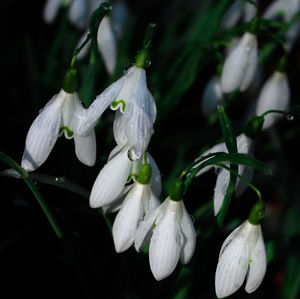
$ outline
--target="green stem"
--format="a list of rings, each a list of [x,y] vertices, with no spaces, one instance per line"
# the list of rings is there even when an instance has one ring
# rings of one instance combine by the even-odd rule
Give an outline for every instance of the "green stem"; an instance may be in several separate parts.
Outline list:
[[[86,45],[90,40],[91,38],[91,34],[89,33],[83,43],[76,49],[71,61],[70,68],[73,69],[78,55],[81,51]]]

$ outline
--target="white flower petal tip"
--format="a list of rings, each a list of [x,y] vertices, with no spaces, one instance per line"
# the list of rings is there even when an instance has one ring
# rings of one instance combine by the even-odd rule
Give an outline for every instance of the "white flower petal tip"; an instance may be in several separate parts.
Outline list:
[[[222,298],[229,296],[238,290],[246,279],[246,290],[249,294],[258,288],[262,281],[266,271],[266,267],[267,263],[266,254],[262,233],[260,225],[251,225],[247,219],[246,221],[232,232],[223,243],[220,254],[215,276],[215,285],[217,297]]]
[[[109,17],[104,17],[101,22],[98,29],[97,38],[98,46],[104,61],[105,66],[109,74],[112,75],[115,69],[117,58],[117,43],[112,29],[111,20]]]
[[[46,23],[52,23],[54,20],[56,16],[61,5],[61,1],[59,0],[47,0],[45,6],[44,5],[43,15],[43,19],[44,19]]]
[[[243,36],[238,44],[230,53],[226,59],[224,65],[221,78],[221,86],[224,93],[228,93],[233,91],[239,88],[241,92],[242,91],[246,90],[250,85],[252,83],[257,66],[258,62],[258,57],[257,40],[256,35],[246,32]]]
[[[192,220],[186,211],[182,201],[175,202],[168,197],[162,204],[151,212],[140,224],[135,237],[135,248],[138,251],[150,242],[149,251],[149,260],[151,270],[156,280],[161,280],[169,276],[174,270],[180,257],[183,263],[188,263],[192,257],[195,248],[196,236]]]
[[[115,201],[121,193],[127,180],[129,174],[131,162],[128,157],[128,147],[126,147],[106,163],[100,172],[93,185],[90,197],[90,205],[92,208],[96,208],[108,205]]]
[[[280,110],[285,110],[288,108],[290,101],[290,90],[286,74],[276,71],[266,82],[263,87],[260,93],[257,103],[256,110],[256,114],[260,115],[269,110],[275,109]],[[265,121],[263,127],[264,130],[270,127],[280,118],[279,114],[272,113],[265,116]]]
[[[202,99],[201,108],[203,115],[208,117],[210,115],[215,112],[216,112],[217,106],[218,105],[222,102],[223,98],[223,94],[221,86],[220,80],[218,77],[214,76],[208,83],[204,91]]]

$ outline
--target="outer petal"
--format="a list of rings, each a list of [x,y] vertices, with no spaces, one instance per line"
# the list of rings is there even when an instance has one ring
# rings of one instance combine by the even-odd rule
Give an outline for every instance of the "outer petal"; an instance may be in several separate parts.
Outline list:
[[[84,136],[77,135],[76,133],[74,134],[75,150],[77,158],[84,164],[88,166],[92,166],[95,164],[96,158],[96,141],[95,132],[93,129],[88,135]]]
[[[181,202],[172,202],[170,199],[164,215],[157,220],[155,229],[154,229],[150,244],[149,251],[149,255],[150,267],[153,274],[156,280],[161,280],[165,278],[171,274],[174,270],[176,266],[181,253],[181,249],[183,245],[183,238],[178,221],[178,209],[181,209]]]
[[[126,107],[123,120],[125,132],[134,153],[138,158],[144,153],[147,148],[150,138],[153,133],[153,129],[148,116],[140,107],[134,104],[130,103],[126,105]]]
[[[45,162],[51,151],[57,139],[59,132],[61,121],[61,111],[63,103],[63,97],[60,93],[52,98],[34,121],[31,126],[29,130],[26,138],[25,149],[23,154],[21,166],[27,171],[33,171]]]
[[[255,291],[258,288],[262,281],[264,277],[266,271],[267,263],[267,258],[265,246],[261,229],[260,224],[259,226],[259,235],[257,240],[254,246],[251,251],[250,260],[250,265],[245,288],[246,292],[251,293]]]
[[[87,54],[89,50],[91,43],[90,41],[89,41],[82,50],[78,53],[77,58],[77,60],[83,59]],[[89,32],[89,30],[86,30],[79,40],[75,48],[76,49],[82,45],[82,44],[85,40]]]
[[[73,0],[70,7],[69,12],[69,19],[71,23],[80,29],[84,28],[87,22],[87,11],[88,13],[87,6],[87,1],[85,0]]]
[[[250,22],[253,17],[254,17],[256,13],[255,10],[255,6],[252,4],[248,2],[245,2],[244,5],[244,9],[243,7],[244,12],[244,16],[243,18],[244,22]],[[257,2],[258,1],[254,0],[253,1],[257,3]]]
[[[271,19],[276,18],[280,11],[285,11],[285,1],[279,0],[275,1],[273,1],[268,7],[264,13],[263,16],[263,18],[267,19]]]
[[[158,216],[159,212],[160,212],[161,206],[153,210],[147,215],[145,216],[144,220],[139,223],[138,230],[136,231],[135,240],[135,248],[138,252],[143,249],[143,248],[149,244],[152,233],[154,226],[155,221]]]
[[[207,155],[212,153],[221,152],[227,152],[227,151],[225,143],[220,143],[216,145],[215,145],[211,148],[203,153],[201,155],[199,158]],[[196,176],[197,177],[206,172],[214,167],[215,166],[208,166],[204,168],[197,173]],[[192,168],[195,168],[199,166],[200,164],[201,163],[197,164]]]
[[[223,93],[221,87],[220,78],[214,76],[208,83],[204,91],[202,98],[201,108],[202,112],[205,116],[208,116],[215,112],[216,112],[217,106],[217,105],[221,103],[223,99]]]
[[[120,91],[124,82],[125,78],[124,76],[113,83],[107,88],[99,95],[98,95],[94,101],[85,113],[76,114],[77,122],[76,120],[77,126],[76,131],[78,135],[85,135],[95,126],[102,114],[114,99]]]
[[[219,258],[220,260],[220,257],[223,253],[226,248],[238,234],[239,230],[241,229],[242,225],[239,226],[233,230],[230,234],[225,240],[223,243],[220,251]]]
[[[118,110],[117,109],[115,116],[113,126],[113,131],[115,140],[118,145],[122,147],[123,146],[128,143],[128,139],[125,133],[123,121],[123,113],[122,113]]]
[[[222,206],[224,199],[228,186],[230,178],[230,172],[224,169],[221,169],[218,175],[215,188],[214,191],[214,212],[215,216],[218,214]]]
[[[247,63],[244,76],[240,86],[240,91],[243,91],[247,89],[251,84],[253,80],[258,64],[258,55],[257,40],[255,35],[250,34],[248,45],[246,47],[247,52],[248,50],[248,54]]]
[[[108,17],[104,17],[101,22],[98,29],[97,38],[98,46],[104,61],[105,66],[109,74],[112,75],[114,71],[116,65],[117,57],[117,50],[116,39],[114,35],[112,30],[111,19]]]
[[[126,250],[133,244],[136,231],[139,223],[143,216],[143,200],[145,196],[149,198],[150,192],[149,186],[135,183],[133,187],[127,195],[120,210],[117,215],[114,222],[112,230],[115,247],[117,252],[122,252]]]
[[[52,23],[58,12],[58,10],[60,6],[60,0],[47,0],[47,1],[45,5],[43,13],[43,17],[46,23]]]
[[[151,189],[156,196],[157,197],[159,197],[161,193],[162,187],[161,178],[161,174],[159,169],[155,161],[149,152],[147,152],[147,158],[152,170],[150,181]]]
[[[146,215],[148,214],[155,209],[159,207],[161,203],[154,193],[153,192],[151,188],[150,190],[149,199],[145,201],[144,202],[144,211]]]
[[[127,180],[129,173],[131,161],[129,159],[127,155],[128,148],[124,148],[122,151],[110,160],[104,166],[97,177],[92,189],[90,197],[90,206],[94,208],[101,207],[110,204],[115,201],[122,191]]]
[[[238,22],[242,14],[242,6],[243,4],[241,0],[236,0],[233,5],[229,8],[224,16],[221,24],[221,28],[224,29],[230,28],[236,25]]]
[[[183,264],[187,264],[191,259],[193,255],[195,249],[196,241],[196,235],[194,225],[192,220],[190,216],[187,212],[185,208],[183,202],[183,214],[181,224],[181,229],[183,234],[184,242],[183,246],[181,250],[181,255],[180,257]]]
[[[216,271],[215,280],[215,285],[217,297],[220,298],[226,297],[232,294],[238,290],[241,286],[245,278],[248,269],[250,254],[250,248],[244,238],[239,238],[235,237],[227,246],[224,250],[219,259]]]
[[[260,115],[266,111],[271,109],[286,110],[289,104],[290,100],[290,91],[287,79],[286,74],[275,72],[272,76],[264,85],[259,96],[256,109],[256,114]],[[265,121],[262,129],[266,129],[273,125],[274,123],[280,116],[274,114],[270,114],[265,117]]]
[[[256,66],[251,66],[249,63],[249,57],[251,58],[250,61],[253,62],[255,57],[255,52],[254,48],[257,44],[255,35],[251,34],[247,32],[241,39],[239,43],[232,51],[226,59],[224,65],[221,78],[221,84],[223,92],[227,93],[233,91],[238,88],[243,84],[243,89],[245,89],[249,86],[247,86],[251,80],[254,73]],[[250,67],[249,71],[246,69]],[[245,83],[242,82],[245,80]]]

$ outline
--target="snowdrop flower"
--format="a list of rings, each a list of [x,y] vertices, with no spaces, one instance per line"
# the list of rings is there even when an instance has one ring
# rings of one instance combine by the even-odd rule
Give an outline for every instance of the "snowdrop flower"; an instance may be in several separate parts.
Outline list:
[[[242,285],[244,280],[246,280],[246,284],[245,288],[246,292],[251,293],[257,289],[263,280],[266,270],[267,262],[266,251],[264,243],[263,236],[260,224],[260,220],[263,216],[259,215],[259,213],[263,214],[263,212],[259,212],[261,204],[257,204],[252,210],[249,219],[242,224],[231,233],[224,242],[221,249],[215,276],[215,285],[217,297],[221,298],[229,296],[238,290]],[[255,216],[251,216],[254,212]]]
[[[181,180],[177,179],[173,185],[170,194],[160,206],[148,214],[140,224],[136,233],[135,240],[135,247],[138,252],[150,243],[149,250],[149,260],[151,270],[156,280],[162,280],[171,274],[175,268],[180,257],[183,264],[188,263],[191,259],[195,250],[196,236],[194,226],[190,217],[186,210],[182,200],[183,190],[183,183]]]
[[[113,224],[112,231],[115,248],[117,252],[122,252],[128,249],[134,242],[135,235],[138,227],[139,222],[143,220],[144,215],[147,216],[149,212],[158,207],[160,203],[156,196],[151,192],[150,182],[151,172],[151,166],[148,164],[143,164],[140,170],[137,180],[133,185],[131,189],[126,196],[118,213]]]
[[[300,8],[300,1],[298,0],[276,0],[278,1],[273,1],[263,14],[263,18],[268,19],[273,19],[277,17],[282,15],[285,22],[288,22],[297,12]]]
[[[77,133],[80,135],[85,135],[89,133],[91,129],[95,126],[103,112],[110,106],[112,110],[119,110],[122,114],[120,118],[120,126],[131,146],[132,153],[135,155],[136,159],[139,159],[146,149],[153,133],[153,126],[156,116],[156,105],[152,95],[147,88],[146,73],[144,69],[135,65],[130,68],[121,78],[112,84],[103,92],[98,96],[87,110],[85,115],[78,115],[78,128]]]
[[[256,114],[260,115],[269,110],[275,109],[276,110],[280,110],[284,111],[288,108],[290,100],[290,91],[286,73],[279,70],[276,70],[270,78],[266,82],[262,88],[257,103],[256,110]],[[263,129],[266,129],[272,126],[282,115],[275,113],[271,113],[264,116],[265,120],[264,122]]]
[[[214,213],[216,216],[219,212],[222,206],[227,189],[230,179],[230,172],[223,168],[218,170],[217,180],[214,191]],[[252,139],[246,136],[247,135],[243,133],[237,137],[237,152],[245,154],[252,154],[254,150],[254,143]],[[252,179],[253,173],[253,168],[244,166],[245,165],[238,165],[238,173],[249,181],[253,180]],[[225,143],[221,143],[214,146],[210,149],[204,152],[199,158],[208,154],[218,152],[228,152]],[[241,180],[237,179],[235,193],[238,197],[242,195],[248,186]],[[204,168],[199,171],[195,176],[197,177],[206,172],[214,167],[213,165]],[[194,166],[195,169],[200,163]]]
[[[250,85],[252,83],[257,66],[258,62],[258,57],[257,40],[255,32],[257,29],[256,17],[251,22],[249,31],[246,32],[235,47],[230,53],[225,60],[223,69],[221,77],[221,86],[224,93],[228,93],[233,91],[238,88],[242,91],[246,90]]]
[[[67,70],[64,82],[63,87],[58,94],[53,97],[40,112],[38,116],[31,125],[26,138],[25,149],[23,154],[21,166],[27,171],[33,171],[43,164],[49,155],[58,137],[64,133],[65,136],[68,140],[74,137],[75,147],[75,151],[78,159],[83,163],[89,166],[94,165],[96,157],[96,144],[95,133],[93,129],[85,136],[79,136],[74,130],[76,123],[75,114],[80,114],[84,113],[84,108],[83,108],[76,92],[76,70]]]
[[[111,153],[108,161],[104,166],[97,177],[92,188],[90,199],[90,206],[93,208],[103,207],[105,211],[110,211],[112,212],[118,210],[124,198],[120,198],[124,196],[134,185],[126,186],[124,185],[129,182],[133,175],[138,174],[142,162],[134,160],[130,149],[130,145],[127,144],[120,150],[119,146],[115,147]],[[155,196],[159,196],[161,192],[161,181],[159,169],[151,155],[147,152],[147,163],[149,163],[152,169],[152,172],[150,182],[151,189]],[[141,157],[142,160],[144,157]]]
[[[220,78],[216,76],[213,76],[211,80],[208,83],[204,91],[202,98],[201,108],[202,112],[205,116],[208,116],[216,112],[217,106],[218,105],[223,101],[223,93],[221,87]]]
[[[66,6],[69,5],[71,0],[47,0],[44,7],[43,13],[43,17],[46,23],[52,23],[54,20],[57,14],[59,9],[61,6],[62,5]]]

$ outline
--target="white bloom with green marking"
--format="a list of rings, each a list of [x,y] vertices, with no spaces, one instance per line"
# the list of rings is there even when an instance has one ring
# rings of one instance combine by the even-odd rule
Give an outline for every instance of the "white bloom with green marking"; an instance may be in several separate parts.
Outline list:
[[[246,279],[245,291],[249,293],[254,292],[260,285],[265,275],[267,263],[266,251],[264,243],[263,236],[260,224],[254,225],[247,220],[233,231],[224,242],[221,249],[215,276],[215,282],[216,294],[218,298],[221,298],[229,296],[238,290]]]
[[[161,280],[169,276],[174,270],[180,257],[182,263],[185,264],[191,260],[194,252],[196,241],[196,236],[193,222],[186,210],[182,200],[178,201],[172,200],[168,197],[160,206],[149,213],[140,224],[136,233],[135,240],[135,247],[138,252],[150,243],[149,252],[149,260],[151,270],[156,280]]]
[[[74,115],[83,114],[84,110],[76,92],[69,93],[61,89],[59,93],[52,98],[40,112],[38,116],[31,125],[26,138],[25,149],[23,154],[21,166],[27,171],[33,171],[43,164],[49,155],[56,142],[57,138],[64,133],[65,136],[68,140],[74,137],[75,147],[75,151],[78,159],[83,163],[89,166],[94,165],[96,157],[96,144],[95,133],[93,129],[85,136],[80,136],[74,131],[74,127],[77,126]]]
[[[130,145],[133,152],[137,159],[144,153],[148,145],[150,138],[153,133],[153,126],[156,116],[156,105],[153,97],[147,87],[146,76],[145,70],[136,66],[132,66],[124,75],[124,76],[112,84],[98,96],[96,98],[84,115],[78,115],[78,126],[77,133],[84,136],[89,133],[91,129],[95,126],[102,114],[109,106],[114,110],[119,110],[121,113],[120,125],[123,132]]]

